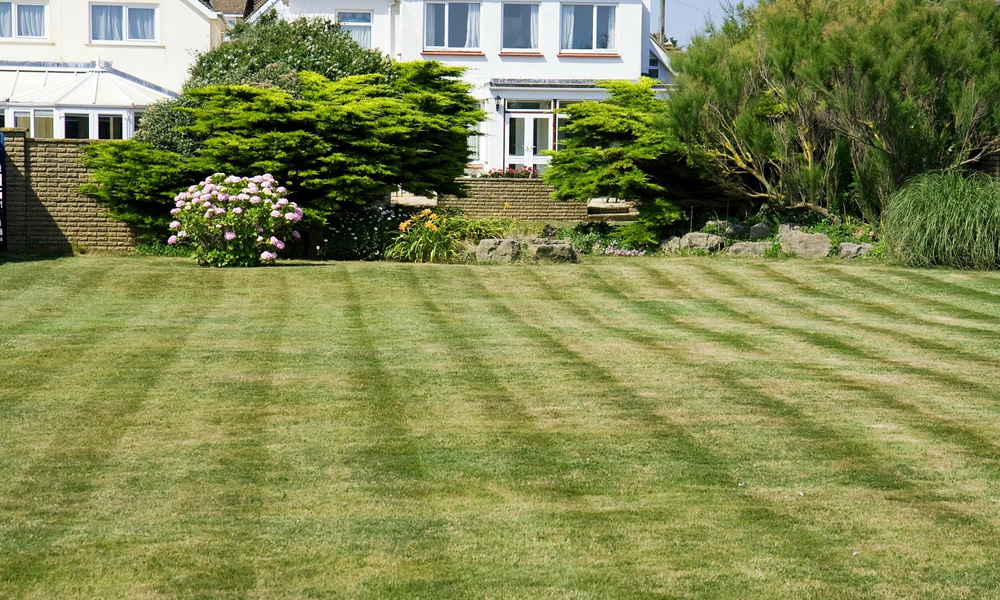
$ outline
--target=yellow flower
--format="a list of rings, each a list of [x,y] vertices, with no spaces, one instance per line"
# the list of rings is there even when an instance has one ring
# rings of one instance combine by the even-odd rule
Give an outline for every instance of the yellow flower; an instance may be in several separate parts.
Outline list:
[[[505,202],[503,206],[504,209],[508,209],[512,208],[512,206],[509,202]]]
[[[437,231],[438,227],[431,222],[427,222],[426,224],[425,222],[425,227],[431,230],[432,231]]]
[[[400,231],[405,232],[411,223],[409,220],[404,222],[400,223],[399,228]]]
[[[432,214],[432,213],[431,209],[424,209],[420,214],[419,216],[426,216]]]

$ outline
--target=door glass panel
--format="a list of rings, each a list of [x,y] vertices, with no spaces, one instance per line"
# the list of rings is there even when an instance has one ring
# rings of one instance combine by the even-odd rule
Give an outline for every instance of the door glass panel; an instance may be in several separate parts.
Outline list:
[[[533,153],[537,156],[543,152],[550,149],[550,141],[549,120],[546,118],[536,118],[534,121],[534,146]]]
[[[509,137],[508,154],[512,156],[523,156],[525,143],[525,118],[517,117],[510,117],[509,122]]]

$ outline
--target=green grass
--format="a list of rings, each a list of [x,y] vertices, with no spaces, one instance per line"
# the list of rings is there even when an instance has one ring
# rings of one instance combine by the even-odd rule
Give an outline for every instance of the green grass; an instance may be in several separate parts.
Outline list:
[[[877,264],[715,259],[589,259],[581,265],[461,266],[361,263],[301,265],[249,270],[205,270],[180,259],[85,257],[0,264],[0,598],[983,598],[1000,589],[1000,368],[1000,273],[900,269]]]

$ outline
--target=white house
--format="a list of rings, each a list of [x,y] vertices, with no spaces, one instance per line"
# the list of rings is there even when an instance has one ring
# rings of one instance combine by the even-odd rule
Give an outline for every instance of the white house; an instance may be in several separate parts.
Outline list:
[[[130,138],[145,107],[151,102],[173,96],[179,92],[197,52],[209,50],[221,42],[227,25],[222,15],[199,0],[0,0],[0,126],[25,127],[35,137],[110,139]]]
[[[605,92],[596,86],[597,81],[611,79],[637,80],[646,74],[670,83],[669,58],[651,38],[651,0],[479,0],[475,1],[423,0],[266,0],[250,20],[274,9],[284,18],[323,17],[339,21],[362,46],[376,48],[401,61],[435,60],[468,68],[465,76],[489,118],[481,125],[483,136],[471,138],[472,170],[530,167],[544,169],[550,159],[543,152],[558,148],[564,107],[575,102],[605,98]]]

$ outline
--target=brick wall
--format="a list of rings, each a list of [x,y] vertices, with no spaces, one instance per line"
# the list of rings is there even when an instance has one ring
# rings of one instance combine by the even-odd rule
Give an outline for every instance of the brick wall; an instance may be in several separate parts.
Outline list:
[[[980,168],[984,171],[995,176],[1000,176],[1000,154],[992,154],[980,160]]]
[[[569,201],[561,202],[552,199],[553,188],[544,184],[542,180],[536,179],[470,178],[461,180],[468,193],[468,198],[457,198],[453,196],[441,196],[438,200],[438,207],[459,209],[472,218],[487,218],[499,215],[508,218],[537,221],[587,221],[587,203]]]
[[[128,250],[134,248],[134,236],[128,227],[105,216],[105,208],[95,200],[78,193],[79,186],[88,180],[88,172],[80,160],[83,147],[90,142],[79,140],[51,140],[27,139],[25,130],[5,129],[7,158],[6,171],[7,187],[6,194],[8,249],[15,251],[54,248],[68,248],[72,245],[91,249],[112,250]]]

